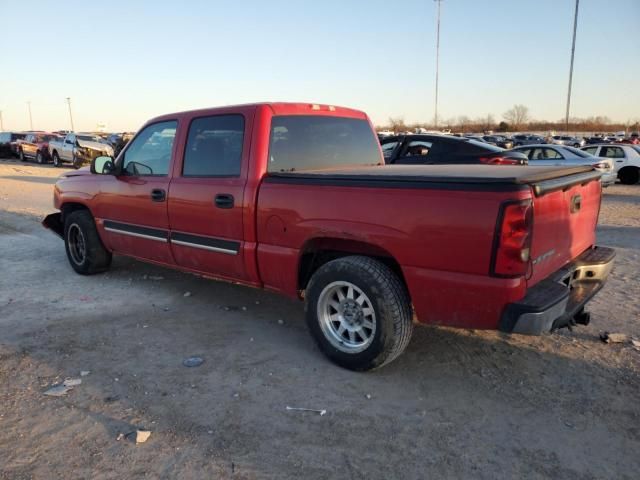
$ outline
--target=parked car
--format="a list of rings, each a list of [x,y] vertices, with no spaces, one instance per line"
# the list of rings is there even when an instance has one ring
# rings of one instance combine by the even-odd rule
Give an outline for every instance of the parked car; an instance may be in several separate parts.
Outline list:
[[[602,287],[613,264],[614,250],[594,246],[601,192],[599,173],[585,167],[568,168],[466,165],[385,165],[370,120],[363,112],[334,106],[276,103],[208,109],[164,115],[147,122],[117,158],[97,156],[88,168],[62,175],[54,188],[54,203],[59,212],[47,216],[42,223],[63,237],[69,263],[78,274],[91,274],[109,269],[113,253],[304,299],[307,324],[320,349],[337,364],[355,370],[371,370],[392,361],[405,349],[411,336],[414,317],[424,323],[535,334],[590,320],[583,307]]]
[[[602,173],[601,182],[603,187],[608,187],[616,182],[617,175],[615,171],[614,160],[607,158],[600,158],[573,147],[556,145],[541,145],[517,147],[513,149],[526,155],[529,161],[529,165],[568,166],[591,166]]]
[[[71,163],[76,169],[90,162],[93,158],[103,155],[113,156],[113,148],[108,144],[96,141],[96,137],[90,134],[82,134],[68,133],[63,139],[50,141],[48,147],[54,166],[60,167],[65,163]]]
[[[570,136],[564,136],[556,135],[551,137],[552,138],[551,143],[559,145],[565,145],[574,147],[579,148],[585,145],[585,140]]]
[[[48,133],[30,133],[18,144],[18,154],[21,161],[25,161],[28,159],[34,159],[38,164],[48,163],[51,159],[48,147],[50,141],[55,140],[59,141],[63,139],[56,135]]]
[[[598,144],[602,144],[604,141],[603,137],[601,136],[594,136],[592,137],[587,137],[584,139],[586,145]]]
[[[538,135],[521,134],[517,134],[512,136],[514,146],[528,145],[535,144],[542,144],[546,143],[544,138]]]
[[[385,138],[380,142],[386,164],[488,164],[511,165],[522,165],[527,163],[526,156],[518,152],[508,151],[498,147],[466,137],[458,137],[446,135],[418,135],[404,136],[400,135]]]
[[[636,184],[640,179],[640,147],[636,145],[616,144],[608,144],[606,145],[591,145],[583,147],[582,150],[590,154],[598,157],[609,158],[613,160],[618,178],[622,184]]]
[[[20,132],[0,132],[0,157],[11,157],[17,155],[17,142],[22,139],[27,135]]]
[[[482,137],[485,142],[489,143],[504,149],[510,149],[514,146],[513,141],[503,136],[497,135],[486,135]]]

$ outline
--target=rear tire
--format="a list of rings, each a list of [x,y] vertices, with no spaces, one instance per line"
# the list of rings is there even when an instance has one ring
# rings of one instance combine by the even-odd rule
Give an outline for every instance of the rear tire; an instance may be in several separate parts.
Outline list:
[[[102,272],[108,269],[111,263],[112,255],[104,246],[101,241],[98,234],[93,217],[87,210],[78,210],[69,214],[65,219],[64,232],[65,248],[69,262],[74,270],[78,273],[84,275],[88,275]]]
[[[358,371],[364,371],[378,368],[392,361],[402,353],[410,341],[413,327],[410,300],[404,285],[389,267],[377,260],[362,256],[348,256],[327,262],[314,273],[306,289],[305,300],[306,322],[315,341],[326,356],[341,367]]]
[[[19,152],[19,157],[20,161],[25,162],[26,160],[26,156],[25,158],[22,148]]]
[[[59,156],[57,152],[53,152],[53,153],[52,157],[53,165],[58,168],[62,166],[60,160]]]
[[[36,163],[41,164],[45,163],[44,162],[43,156],[41,152],[39,150],[36,154]]]
[[[618,177],[621,183],[627,185],[632,185],[637,183],[640,179],[640,169],[633,167],[625,167],[618,172]]]

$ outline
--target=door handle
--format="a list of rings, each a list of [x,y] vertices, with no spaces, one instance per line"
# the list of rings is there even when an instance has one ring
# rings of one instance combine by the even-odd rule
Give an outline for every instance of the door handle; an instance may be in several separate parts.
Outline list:
[[[151,192],[151,197],[152,201],[157,202],[161,202],[165,201],[166,197],[166,191],[162,189],[153,189]]]
[[[229,209],[234,207],[234,199],[233,195],[229,194],[216,194],[214,202],[217,208]]]

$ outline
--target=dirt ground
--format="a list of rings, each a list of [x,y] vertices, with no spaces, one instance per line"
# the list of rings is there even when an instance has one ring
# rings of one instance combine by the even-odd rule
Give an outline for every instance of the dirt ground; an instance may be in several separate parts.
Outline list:
[[[248,288],[214,282],[117,257],[109,273],[90,277],[77,276],[68,265],[62,241],[39,225],[39,219],[51,210],[52,185],[62,170],[0,160],[0,479],[230,478],[237,479],[287,478],[326,479],[500,478],[637,479],[640,471],[640,353],[629,344],[605,344],[598,339],[602,330],[640,336],[640,185],[607,188],[600,218],[599,243],[618,248],[617,263],[608,285],[591,304],[592,325],[541,337],[506,336],[499,333],[418,327],[404,356],[377,372],[358,374],[335,367],[316,348],[304,325],[302,304]],[[47,388],[82,371],[90,371],[68,395],[56,398],[42,395]],[[139,445],[117,436],[143,428],[152,432],[148,442]],[[200,367],[185,368],[181,361],[196,354],[205,360]],[[326,415],[286,410],[287,406],[326,409]]]

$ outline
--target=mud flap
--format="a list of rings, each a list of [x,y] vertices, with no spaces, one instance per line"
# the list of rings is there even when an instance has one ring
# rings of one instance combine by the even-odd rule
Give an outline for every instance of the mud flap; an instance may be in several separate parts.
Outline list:
[[[50,230],[60,237],[60,238],[64,238],[64,225],[62,221],[62,213],[58,212],[46,216],[41,223],[46,228]]]

